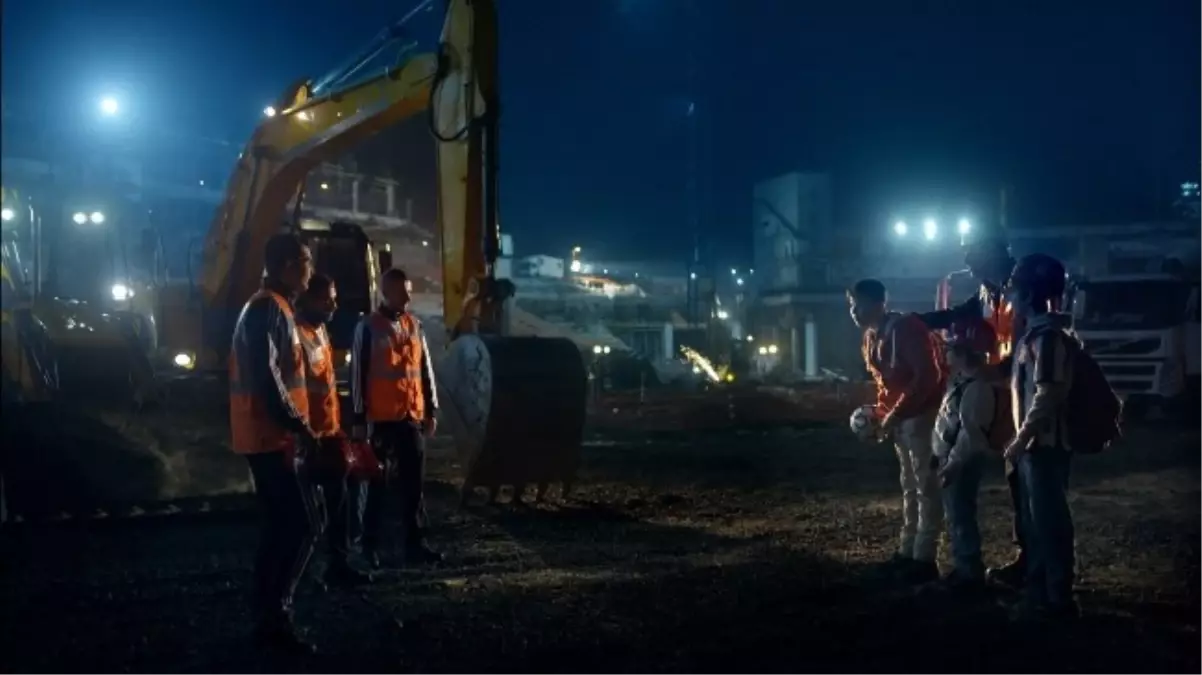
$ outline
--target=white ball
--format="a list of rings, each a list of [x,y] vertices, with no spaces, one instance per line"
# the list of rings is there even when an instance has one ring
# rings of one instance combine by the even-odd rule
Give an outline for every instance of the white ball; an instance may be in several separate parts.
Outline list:
[[[869,405],[857,407],[852,413],[849,420],[849,425],[852,432],[861,440],[868,440],[874,435],[875,416],[875,406]]]

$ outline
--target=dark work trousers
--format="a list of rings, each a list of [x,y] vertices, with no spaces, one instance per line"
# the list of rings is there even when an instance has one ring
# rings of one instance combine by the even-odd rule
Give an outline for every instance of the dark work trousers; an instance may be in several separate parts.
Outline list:
[[[1024,504],[1022,483],[1016,466],[1011,462],[1007,460],[1005,464],[1006,477],[1013,508],[1013,518],[1012,533],[1013,541],[1018,547],[1018,562],[1025,569],[1027,561],[1027,549],[1026,538],[1024,534],[1024,521],[1023,516]]]
[[[354,480],[343,476],[327,476],[321,483],[325,504],[326,526],[325,530],[328,560],[330,567],[348,567],[351,547],[352,525],[358,510],[357,495],[354,489]]]
[[[366,499],[363,526],[363,549],[366,554],[378,553],[382,543],[385,515],[391,504],[399,508],[399,522],[402,530],[403,546],[407,549],[419,546],[423,543],[426,518],[423,495],[424,471],[425,467],[424,440],[419,423],[410,421],[373,423],[372,436],[373,449],[384,466],[384,476],[366,487]]]
[[[291,467],[283,451],[247,455],[254,480],[256,495],[263,518],[259,547],[255,564],[255,580],[254,603],[261,622],[287,619],[291,612],[293,597],[320,535],[322,526],[314,488],[307,478],[303,467],[298,471]]]

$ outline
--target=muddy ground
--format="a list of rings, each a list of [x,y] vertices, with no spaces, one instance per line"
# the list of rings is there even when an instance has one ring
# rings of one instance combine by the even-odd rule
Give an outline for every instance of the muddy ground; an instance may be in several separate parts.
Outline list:
[[[449,560],[434,570],[388,572],[370,592],[323,592],[307,582],[298,600],[298,618],[324,652],[305,663],[264,657],[246,646],[249,613],[244,603],[256,534],[253,515],[235,510],[188,518],[134,519],[5,528],[0,583],[0,671],[177,672],[598,671],[1199,672],[1199,433],[1164,425],[1138,427],[1107,456],[1079,459],[1074,468],[1072,501],[1077,523],[1082,619],[1068,626],[1031,626],[1008,622],[1006,593],[960,602],[872,582],[867,571],[890,554],[899,517],[896,461],[888,447],[857,444],[841,425],[814,424],[775,429],[646,434],[591,432],[577,493],[564,504],[456,508],[454,455],[443,441],[431,449],[429,490],[435,542]],[[999,465],[988,477],[981,512],[990,563],[1009,558],[1009,503]]]

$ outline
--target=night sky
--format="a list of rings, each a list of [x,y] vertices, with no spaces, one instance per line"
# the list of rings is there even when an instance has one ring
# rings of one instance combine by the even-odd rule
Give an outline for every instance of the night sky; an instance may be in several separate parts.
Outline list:
[[[1000,184],[1011,185],[1011,224],[1033,226],[1125,221],[1166,216],[1178,183],[1198,178],[1200,102],[1199,3],[1195,0],[1142,0],[1138,2],[810,2],[779,0],[696,0],[693,20],[685,0],[500,0],[504,110],[502,223],[517,239],[520,252],[563,252],[574,243],[607,258],[683,258],[689,245],[686,186],[688,104],[695,100],[702,141],[700,169],[705,237],[734,265],[749,260],[751,184],[787,170],[828,170],[835,177],[837,221],[851,227],[885,227],[898,208],[967,203],[992,208]],[[37,103],[90,116],[100,95],[119,90],[126,110],[144,124],[243,141],[263,109],[290,81],[330,70],[408,8],[395,0],[298,1],[5,0],[3,20],[3,91],[6,105]],[[697,87],[689,88],[689,43],[696,44]],[[408,157],[399,170],[416,171],[429,149]],[[424,38],[436,34],[437,16],[414,28]]]

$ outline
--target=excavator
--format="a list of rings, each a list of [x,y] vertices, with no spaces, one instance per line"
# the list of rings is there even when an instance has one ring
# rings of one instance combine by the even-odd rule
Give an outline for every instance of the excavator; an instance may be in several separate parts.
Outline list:
[[[392,266],[388,251],[376,252],[361,228],[353,223],[302,223],[299,217],[305,175],[323,161],[331,161],[385,129],[424,113],[436,142],[438,189],[437,231],[441,241],[443,319],[449,333],[445,353],[433,354],[443,412],[454,435],[464,476],[462,498],[467,499],[476,487],[486,488],[493,497],[501,486],[514,486],[516,496],[532,483],[542,497],[551,483],[561,483],[566,496],[578,466],[586,401],[586,370],[580,349],[569,339],[508,334],[506,316],[515,288],[494,274],[500,247],[497,170],[498,160],[497,18],[495,0],[448,0],[437,53],[410,55],[378,75],[346,85],[374,58],[406,38],[405,22],[434,4],[426,0],[344,67],[318,81],[305,80],[290,86],[270,109],[240,156],[205,241],[199,291],[165,286],[159,289],[159,348],[173,354],[175,364],[195,374],[219,378],[229,351],[233,325],[243,305],[259,286],[266,240],[280,231],[297,230],[312,248],[316,270],[331,275],[339,285],[344,313],[355,319],[373,310],[379,268]],[[330,337],[336,349],[348,349],[355,321],[336,320]]]

